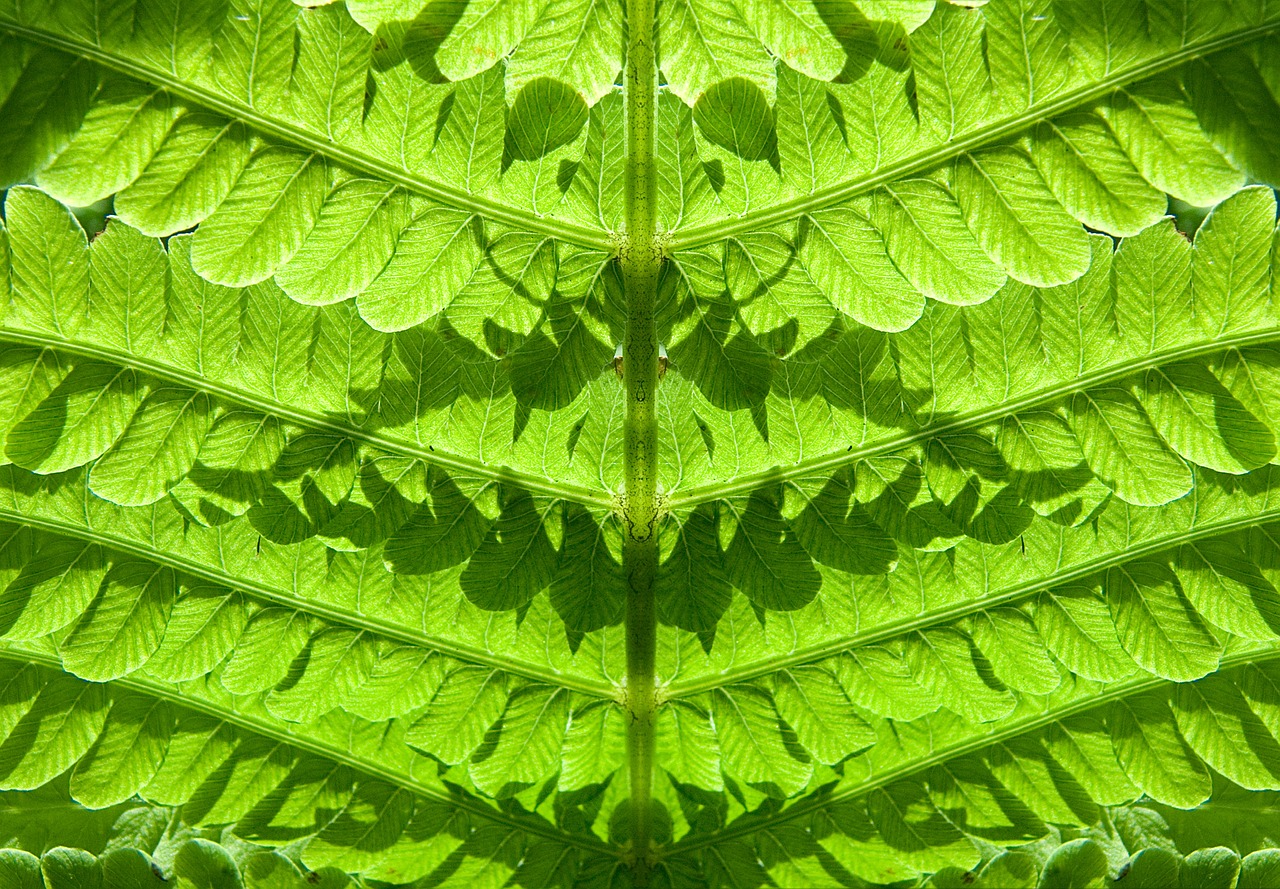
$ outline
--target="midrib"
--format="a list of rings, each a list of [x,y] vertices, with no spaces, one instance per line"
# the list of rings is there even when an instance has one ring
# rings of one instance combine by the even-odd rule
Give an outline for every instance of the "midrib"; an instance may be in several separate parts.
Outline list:
[[[657,624],[655,594],[658,559],[657,533],[660,514],[658,472],[656,391],[658,380],[659,348],[656,329],[656,292],[663,256],[657,228],[658,183],[656,165],[657,64],[655,54],[655,0],[627,0],[628,44],[624,86],[626,125],[626,155],[624,171],[624,234],[617,255],[625,288],[626,320],[623,348],[625,403],[624,429],[623,565],[627,583],[625,617],[626,661],[625,706],[628,712],[627,755],[632,814],[632,841],[628,859],[636,887],[647,887],[656,856],[652,836],[651,795],[654,767],[657,704],[655,692]]]

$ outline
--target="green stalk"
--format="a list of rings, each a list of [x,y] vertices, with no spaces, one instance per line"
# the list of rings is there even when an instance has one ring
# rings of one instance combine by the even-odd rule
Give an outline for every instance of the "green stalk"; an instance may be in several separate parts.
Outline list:
[[[659,514],[657,479],[657,438],[655,402],[659,353],[655,325],[655,298],[662,257],[656,236],[657,180],[654,164],[657,73],[654,51],[654,0],[627,0],[629,39],[625,81],[627,156],[625,171],[625,232],[618,254],[625,286],[627,312],[623,363],[626,398],[624,429],[625,473],[623,516],[626,533],[623,556],[628,585],[626,615],[628,754],[632,812],[632,840],[636,885],[646,885],[653,854],[650,807],[654,757],[656,616],[654,590],[658,562],[657,525]]]

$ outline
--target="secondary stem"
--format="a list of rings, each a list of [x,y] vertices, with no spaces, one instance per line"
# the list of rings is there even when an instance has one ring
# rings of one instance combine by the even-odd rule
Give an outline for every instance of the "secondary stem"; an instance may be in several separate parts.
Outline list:
[[[662,257],[656,238],[657,180],[654,164],[657,70],[654,54],[654,0],[628,0],[628,52],[625,82],[627,153],[625,172],[625,235],[619,256],[625,286],[627,315],[624,343],[624,376],[627,402],[624,429],[625,463],[624,521],[626,533],[623,555],[628,584],[626,614],[628,738],[628,754],[632,812],[632,835],[637,885],[646,885],[652,854],[650,806],[654,756],[656,619],[654,591],[658,560],[657,535],[658,508],[655,395],[658,376],[658,345],[655,327],[655,298]]]

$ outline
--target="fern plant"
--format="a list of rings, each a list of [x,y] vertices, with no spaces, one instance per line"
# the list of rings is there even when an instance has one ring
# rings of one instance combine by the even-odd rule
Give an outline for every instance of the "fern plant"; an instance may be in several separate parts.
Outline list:
[[[141,885],[170,876],[189,886],[693,887],[1096,884],[1137,872],[1144,884],[1268,886],[1279,868],[1268,792],[1280,789],[1280,515],[1276,198],[1280,164],[1280,8],[1271,0],[236,0],[0,0],[0,179],[6,187],[0,244],[0,828],[0,875],[15,887]],[[85,833],[20,829],[54,804]]]

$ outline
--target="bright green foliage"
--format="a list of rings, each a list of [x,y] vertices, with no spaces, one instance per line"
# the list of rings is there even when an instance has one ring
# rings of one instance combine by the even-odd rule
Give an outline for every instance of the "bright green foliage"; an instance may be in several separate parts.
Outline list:
[[[1280,790],[1280,283],[1280,7],[1272,0],[785,0],[618,0],[0,0],[0,850],[0,886],[37,887],[260,887],[328,886],[541,887],[1273,886],[1280,877],[1275,792]],[[101,232],[84,207],[111,209]]]
[[[25,817],[0,826],[0,839],[6,848],[0,852],[0,871],[7,889],[156,889],[168,885],[205,889],[305,889],[310,886],[338,889],[368,885],[332,867],[311,871],[288,854],[240,841],[227,831],[195,828],[183,823],[175,810],[155,807],[145,808],[116,805],[89,811],[77,806],[67,794],[65,782],[55,782],[40,791],[25,795],[11,792],[0,795],[0,804],[7,817],[14,811],[25,811]]]

